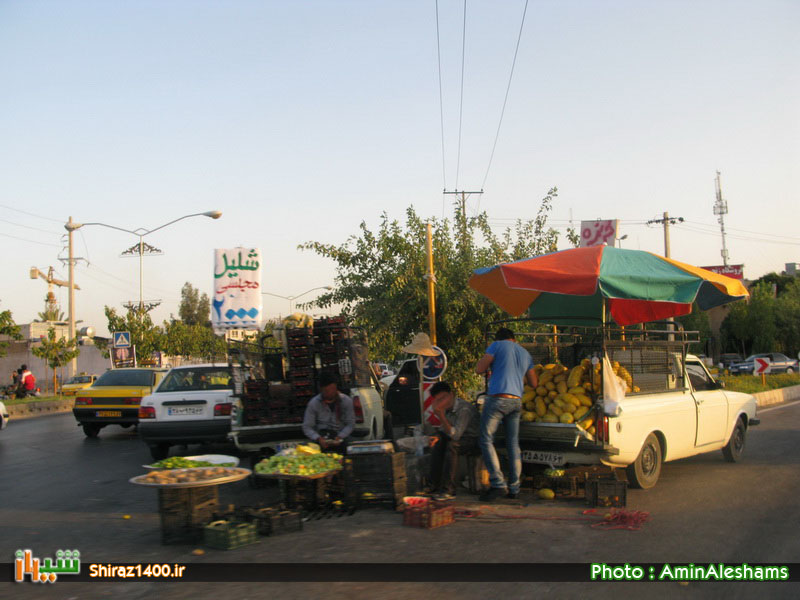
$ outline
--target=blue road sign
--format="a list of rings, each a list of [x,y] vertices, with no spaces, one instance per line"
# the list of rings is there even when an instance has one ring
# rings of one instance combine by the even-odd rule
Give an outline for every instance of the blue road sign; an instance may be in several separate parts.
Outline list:
[[[130,332],[125,331],[123,332],[113,332],[113,348],[131,348],[131,339]]]

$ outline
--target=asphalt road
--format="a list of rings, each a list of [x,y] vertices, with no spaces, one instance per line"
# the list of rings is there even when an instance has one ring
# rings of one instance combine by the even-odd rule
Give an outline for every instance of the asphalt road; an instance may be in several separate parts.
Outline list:
[[[599,531],[580,514],[586,507],[576,500],[547,503],[524,494],[519,502],[503,502],[483,513],[519,517],[514,519],[466,520],[441,529],[426,531],[401,527],[399,514],[379,509],[361,511],[352,516],[306,523],[303,533],[265,538],[259,544],[227,552],[210,550],[198,557],[191,546],[161,546],[155,491],[128,483],[150,459],[147,449],[132,431],[110,426],[95,440],[86,439],[69,414],[13,422],[0,435],[0,516],[1,530],[0,562],[11,562],[17,548],[29,548],[43,556],[52,556],[57,549],[80,549],[84,562],[176,562],[181,563],[265,562],[405,562],[528,563],[591,562],[760,563],[781,564],[800,561],[800,476],[800,402],[760,411],[761,425],[750,430],[743,463],[729,465],[718,452],[665,464],[658,485],[650,491],[629,490],[628,509],[650,512],[650,518],[641,531]],[[250,584],[130,583],[70,583],[66,575],[50,588],[32,584],[0,583],[0,598],[150,598],[211,598],[221,594],[233,598],[412,598],[433,595],[442,598],[513,598],[547,594],[556,598],[615,597],[621,594],[662,598],[795,598],[800,596],[799,584],[731,583],[463,583],[334,583]],[[274,497],[274,489],[252,489],[244,482],[220,487],[221,503],[249,504]],[[200,450],[191,446],[184,455]]]

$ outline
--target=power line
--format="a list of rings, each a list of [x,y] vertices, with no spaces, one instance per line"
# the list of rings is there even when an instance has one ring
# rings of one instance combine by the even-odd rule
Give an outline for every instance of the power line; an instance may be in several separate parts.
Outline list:
[[[1,207],[30,216],[41,219],[57,223],[63,225],[62,221],[48,217],[46,217],[25,211],[6,205],[0,203],[0,207]]]
[[[55,244],[37,241],[4,233],[0,233],[0,235],[17,240],[32,243],[41,245],[54,247],[61,248],[61,244]]]
[[[800,237],[779,235],[770,233],[757,232],[729,227],[726,227],[727,230],[732,231],[736,231],[755,235],[764,236],[768,238],[773,238],[777,237],[784,238],[791,240],[795,240],[800,244]],[[685,222],[697,226],[713,228],[716,230],[716,227],[712,225],[700,222],[688,221]]]
[[[465,57],[466,22],[466,16],[467,0],[464,0],[463,28],[462,33],[462,54],[461,77],[460,102],[459,117],[458,149],[457,156],[457,166],[455,182],[455,189],[458,189],[458,183],[460,167],[461,148],[462,136],[463,107],[464,87]]]
[[[443,189],[446,189],[446,175],[445,152],[444,120],[443,115],[443,96],[442,75],[441,62],[440,39],[439,16],[439,9],[438,0],[435,1],[436,22],[437,48],[438,73],[439,87],[440,111],[441,139],[442,159],[443,185]],[[442,216],[444,219],[445,205],[445,200],[443,196],[443,212]]]
[[[11,225],[28,229],[41,232],[47,233],[53,235],[60,235],[59,233],[31,226],[29,226],[14,222],[4,219],[0,219],[0,221],[7,223]]]
[[[510,90],[522,35],[528,4],[528,0],[526,0],[521,21],[518,37],[516,45],[507,87],[495,138],[492,148],[487,169],[481,187],[483,189],[486,183],[493,160],[498,140]]]

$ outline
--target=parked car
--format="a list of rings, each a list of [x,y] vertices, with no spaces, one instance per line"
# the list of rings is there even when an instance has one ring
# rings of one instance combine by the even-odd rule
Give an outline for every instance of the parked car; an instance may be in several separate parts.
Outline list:
[[[392,368],[390,368],[388,364],[384,363],[375,363],[380,370],[379,377],[380,379],[387,377],[392,376],[396,373]]]
[[[231,368],[226,364],[204,364],[176,367],[171,369],[154,392],[143,399],[138,411],[140,437],[148,446],[154,460],[161,460],[167,456],[172,445],[194,443],[226,442],[231,428],[231,412],[234,401]]]
[[[732,364],[740,362],[743,360],[741,355],[736,353],[724,353],[720,355],[719,363],[721,363],[723,369],[729,369]]]
[[[97,437],[102,428],[112,424],[128,427],[139,424],[138,414],[140,401],[152,391],[166,373],[167,369],[131,368],[112,369],[103,374],[88,388],[81,391],[75,399],[73,414],[87,437]]]
[[[61,395],[66,396],[76,396],[80,391],[89,387],[97,380],[97,375],[82,373],[83,374],[76,375],[67,380],[61,387]]]
[[[4,403],[0,400],[0,430],[4,429],[7,427],[9,419],[9,413]]]
[[[748,357],[744,361],[732,364],[729,368],[730,374],[739,374],[748,373],[752,374],[754,370],[755,360],[761,358],[769,359],[771,361],[770,368],[770,373],[793,373],[798,371],[798,360],[792,359],[781,353],[775,352],[755,354]]]

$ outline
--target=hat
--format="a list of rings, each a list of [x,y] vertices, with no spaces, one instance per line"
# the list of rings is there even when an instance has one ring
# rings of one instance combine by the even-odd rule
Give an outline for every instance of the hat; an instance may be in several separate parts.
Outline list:
[[[424,333],[417,333],[414,337],[411,343],[403,348],[405,352],[427,356],[439,356],[439,352],[435,350],[428,335]]]

